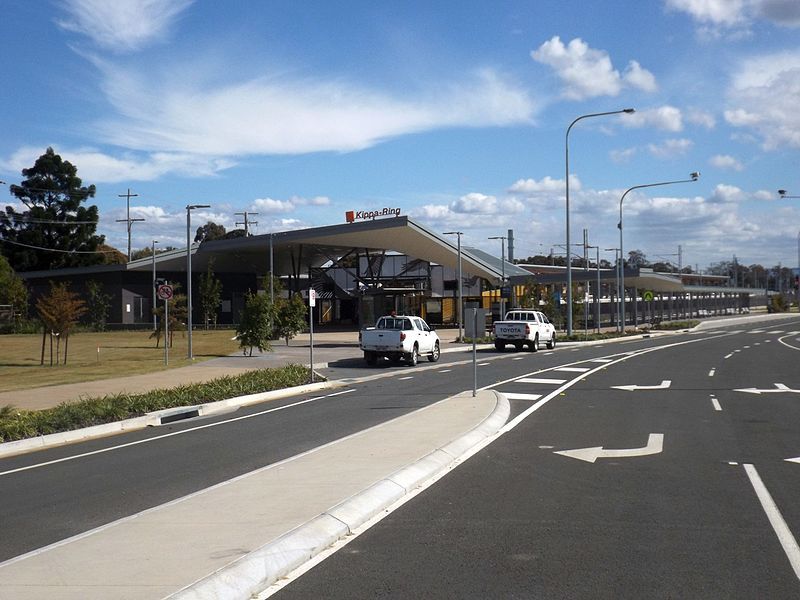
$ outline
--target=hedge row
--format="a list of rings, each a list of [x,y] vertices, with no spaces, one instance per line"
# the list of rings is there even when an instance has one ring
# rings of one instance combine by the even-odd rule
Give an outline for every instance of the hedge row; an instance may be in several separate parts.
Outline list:
[[[53,408],[35,411],[19,410],[11,406],[0,407],[0,443],[88,427],[140,416],[156,410],[207,403],[252,394],[301,385],[309,382],[310,372],[306,366],[289,365],[282,368],[254,370],[235,376],[226,376],[206,382],[137,394],[120,394],[81,399],[75,402],[63,403]]]

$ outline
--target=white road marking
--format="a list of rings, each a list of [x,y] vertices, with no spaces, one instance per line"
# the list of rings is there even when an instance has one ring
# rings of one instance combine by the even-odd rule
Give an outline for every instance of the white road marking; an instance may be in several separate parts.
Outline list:
[[[748,345],[743,346],[744,349],[748,349],[751,347]]]
[[[627,449],[611,449],[607,450],[602,447],[595,447],[560,451],[554,453],[593,463],[599,458],[625,458],[651,455],[663,452],[663,434],[657,433],[650,433],[646,447]]]
[[[592,359],[587,362],[602,363],[608,363],[613,361],[613,359],[597,358],[599,359]]]
[[[525,357],[516,357],[511,360],[515,361],[524,360]]]
[[[590,370],[590,368],[584,367],[560,367],[552,370],[556,371],[571,372],[576,372],[580,373],[585,372]]]
[[[732,353],[730,353],[726,355],[725,354],[724,359],[727,359],[733,356],[734,354]]]
[[[398,380],[400,381],[404,380],[408,380],[413,379],[413,376],[405,376],[403,377],[399,377]]]
[[[711,369],[708,374],[709,377],[713,377],[715,374],[715,369]]]
[[[510,400],[526,400],[533,401],[538,400],[542,395],[538,394],[512,393],[506,392],[501,392]]]
[[[266,414],[290,408],[326,398],[354,392],[356,389],[348,389],[323,396],[313,397],[283,406],[274,408],[213,423],[206,424],[150,438],[139,440],[88,452],[30,465],[6,471],[0,472],[0,476],[16,473],[76,459],[152,442],[166,438],[181,435],[238,421],[252,418]]]
[[[717,399],[713,397],[712,396],[711,401],[713,406],[716,411],[722,411],[722,409]]]
[[[786,385],[782,383],[775,383],[775,388],[764,389],[754,388],[735,389],[734,391],[757,394],[759,395],[765,393],[800,393],[800,390],[790,388]]]
[[[534,378],[521,378],[516,380],[518,382],[523,383],[546,384],[559,385],[564,383],[568,380],[562,379]]]
[[[797,458],[793,458],[785,459],[785,461],[790,462],[792,462],[800,464],[800,457],[795,457]]]
[[[627,391],[644,390],[649,390],[668,389],[671,384],[671,380],[662,380],[661,384],[655,385],[632,385],[612,386],[612,389],[618,389]]]
[[[477,363],[477,366],[487,366],[491,363],[485,362],[483,363]]]
[[[438,373],[447,373],[453,371],[450,369],[445,369],[438,371]]]
[[[797,578],[800,579],[800,548],[774,501],[755,468],[753,464],[743,464],[744,468],[763,508],[787,556]]]

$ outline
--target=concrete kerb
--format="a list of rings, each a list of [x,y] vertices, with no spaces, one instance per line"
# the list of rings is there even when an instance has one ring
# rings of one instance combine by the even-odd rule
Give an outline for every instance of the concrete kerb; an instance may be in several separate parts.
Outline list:
[[[170,596],[170,600],[244,600],[265,589],[344,537],[430,479],[448,469],[469,449],[497,432],[506,422],[510,414],[510,405],[504,394],[491,390],[482,390],[479,394],[494,394],[496,401],[495,410],[477,426],[457,439],[431,452],[417,461],[393,473],[300,526],[225,567]],[[464,392],[453,398],[471,395],[471,392]]]
[[[197,405],[165,409],[148,413],[142,416],[80,429],[34,437],[0,444],[0,458],[91,439],[103,437],[126,431],[132,431],[152,426],[161,426],[165,418],[197,411],[197,416],[208,416],[232,409],[300,394],[336,387],[338,382],[325,381],[238,397]]]

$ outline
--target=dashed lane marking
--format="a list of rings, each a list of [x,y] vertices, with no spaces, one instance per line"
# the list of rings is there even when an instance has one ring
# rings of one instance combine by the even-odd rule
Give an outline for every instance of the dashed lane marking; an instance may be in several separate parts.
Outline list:
[[[559,385],[563,384],[568,380],[564,379],[535,378],[521,378],[514,381],[522,383],[544,384]]]
[[[561,367],[559,368],[553,369],[553,371],[574,372],[580,373],[585,372],[590,370],[590,368],[582,367]]]

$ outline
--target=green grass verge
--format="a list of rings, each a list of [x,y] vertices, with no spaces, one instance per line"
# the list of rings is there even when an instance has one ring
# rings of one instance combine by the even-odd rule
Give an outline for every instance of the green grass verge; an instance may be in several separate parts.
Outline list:
[[[77,402],[63,403],[53,408],[37,411],[18,410],[11,406],[0,407],[0,442],[6,442],[93,426],[139,416],[156,410],[214,402],[230,398],[302,385],[310,380],[310,370],[305,366],[289,365],[282,368],[254,370],[235,376],[226,376],[206,382],[137,394],[118,394],[92,398],[84,398]]]
[[[683,321],[667,321],[659,323],[654,329],[659,330],[667,330],[690,329],[695,327],[700,324],[700,320],[687,320]]]

